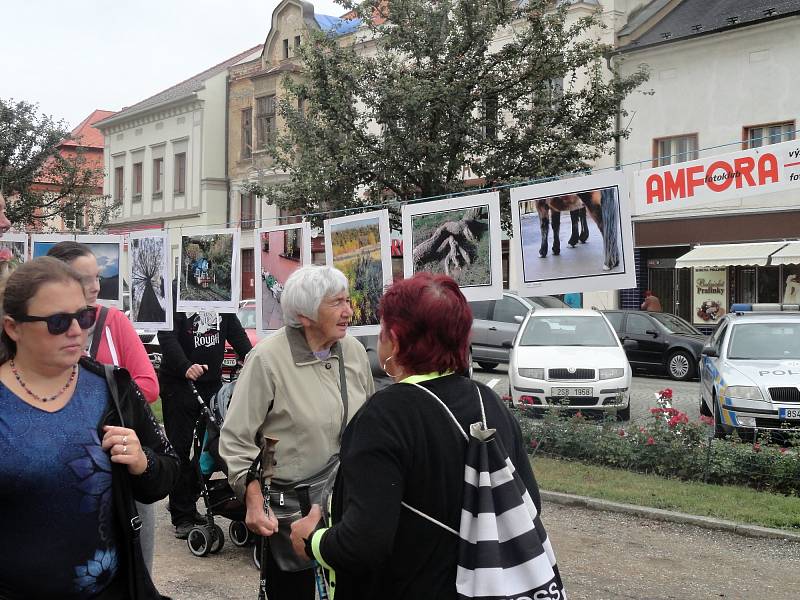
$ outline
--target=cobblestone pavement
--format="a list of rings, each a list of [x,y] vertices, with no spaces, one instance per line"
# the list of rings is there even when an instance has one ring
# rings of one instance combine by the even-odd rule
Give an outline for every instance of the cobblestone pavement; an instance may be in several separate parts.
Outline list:
[[[554,547],[570,600],[634,600],[713,599],[797,600],[800,588],[800,543],[775,540],[745,538],[732,533],[703,529],[690,525],[654,521],[634,516],[544,503],[543,520]],[[185,541],[174,539],[166,510],[166,502],[162,501],[157,509],[156,582],[160,592],[179,600],[254,600],[257,596],[258,574],[251,561],[249,548],[236,548],[227,538],[227,520],[219,519],[226,533],[226,544],[219,554],[203,558],[194,557],[189,552]]]

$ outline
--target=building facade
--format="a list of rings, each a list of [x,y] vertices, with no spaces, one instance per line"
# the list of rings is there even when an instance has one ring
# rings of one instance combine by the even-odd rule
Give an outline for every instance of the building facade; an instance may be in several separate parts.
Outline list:
[[[745,3],[717,0],[651,1],[633,15],[618,33],[618,51],[614,59],[625,74],[645,63],[651,72],[650,80],[642,87],[651,94],[633,93],[623,104],[629,115],[629,138],[621,141],[617,160],[628,172],[793,140],[800,111],[800,86],[793,75],[800,46],[800,1],[753,0]],[[754,243],[797,239],[800,235],[800,196],[787,191],[730,200],[699,208],[682,207],[652,215],[634,213],[634,237],[640,270],[639,293],[650,288],[661,300],[664,309],[699,324],[696,305],[698,275],[693,268],[676,268],[676,262],[697,245],[753,243],[751,259],[724,260],[722,251],[704,266],[714,270],[717,283],[724,281],[727,308],[734,303],[781,302],[787,277],[800,274],[796,265],[771,266]],[[629,295],[631,305],[642,296]],[[743,246],[736,253],[748,252]]]
[[[120,208],[109,229],[111,233],[124,233],[136,229],[161,228],[169,230],[173,259],[178,257],[181,231],[206,227],[226,228],[232,219],[228,212],[225,143],[227,84],[228,68],[255,52],[255,48],[251,48],[182,82],[119,112],[97,124],[105,139],[104,165],[105,169],[104,192],[120,204]]]

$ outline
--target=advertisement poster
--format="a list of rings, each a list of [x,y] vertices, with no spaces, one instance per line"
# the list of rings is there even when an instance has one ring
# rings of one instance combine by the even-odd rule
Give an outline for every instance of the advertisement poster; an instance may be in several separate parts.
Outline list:
[[[716,325],[721,317],[726,313],[728,285],[727,267],[695,267],[693,271],[693,324],[698,325]]]
[[[622,170],[515,188],[511,190],[511,206],[513,233],[510,245],[516,259],[519,293],[524,296],[548,295],[630,288],[636,286],[631,223],[626,178]]]
[[[404,205],[402,209],[403,231],[403,246],[411,251],[404,253],[404,277],[409,278],[421,271],[448,275],[456,281],[467,300],[489,300],[502,298],[502,266],[499,194],[494,192],[443,200]]]

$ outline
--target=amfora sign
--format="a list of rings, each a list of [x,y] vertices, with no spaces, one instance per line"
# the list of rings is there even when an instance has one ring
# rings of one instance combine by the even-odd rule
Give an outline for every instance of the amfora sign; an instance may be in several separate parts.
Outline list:
[[[791,141],[709,158],[643,170],[636,173],[634,182],[636,214],[640,215],[669,210],[683,210],[715,203],[724,200],[800,187],[800,143]]]

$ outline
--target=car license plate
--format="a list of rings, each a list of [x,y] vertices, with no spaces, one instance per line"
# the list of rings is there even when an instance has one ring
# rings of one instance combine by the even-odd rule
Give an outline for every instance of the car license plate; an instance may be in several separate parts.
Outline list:
[[[555,387],[551,389],[551,396],[556,397],[588,397],[592,396],[592,388],[577,388]]]
[[[779,418],[787,420],[800,420],[800,408],[780,408],[779,411]]]
[[[223,366],[230,367],[235,367],[237,364],[237,360],[234,358],[225,358],[223,361]]]

